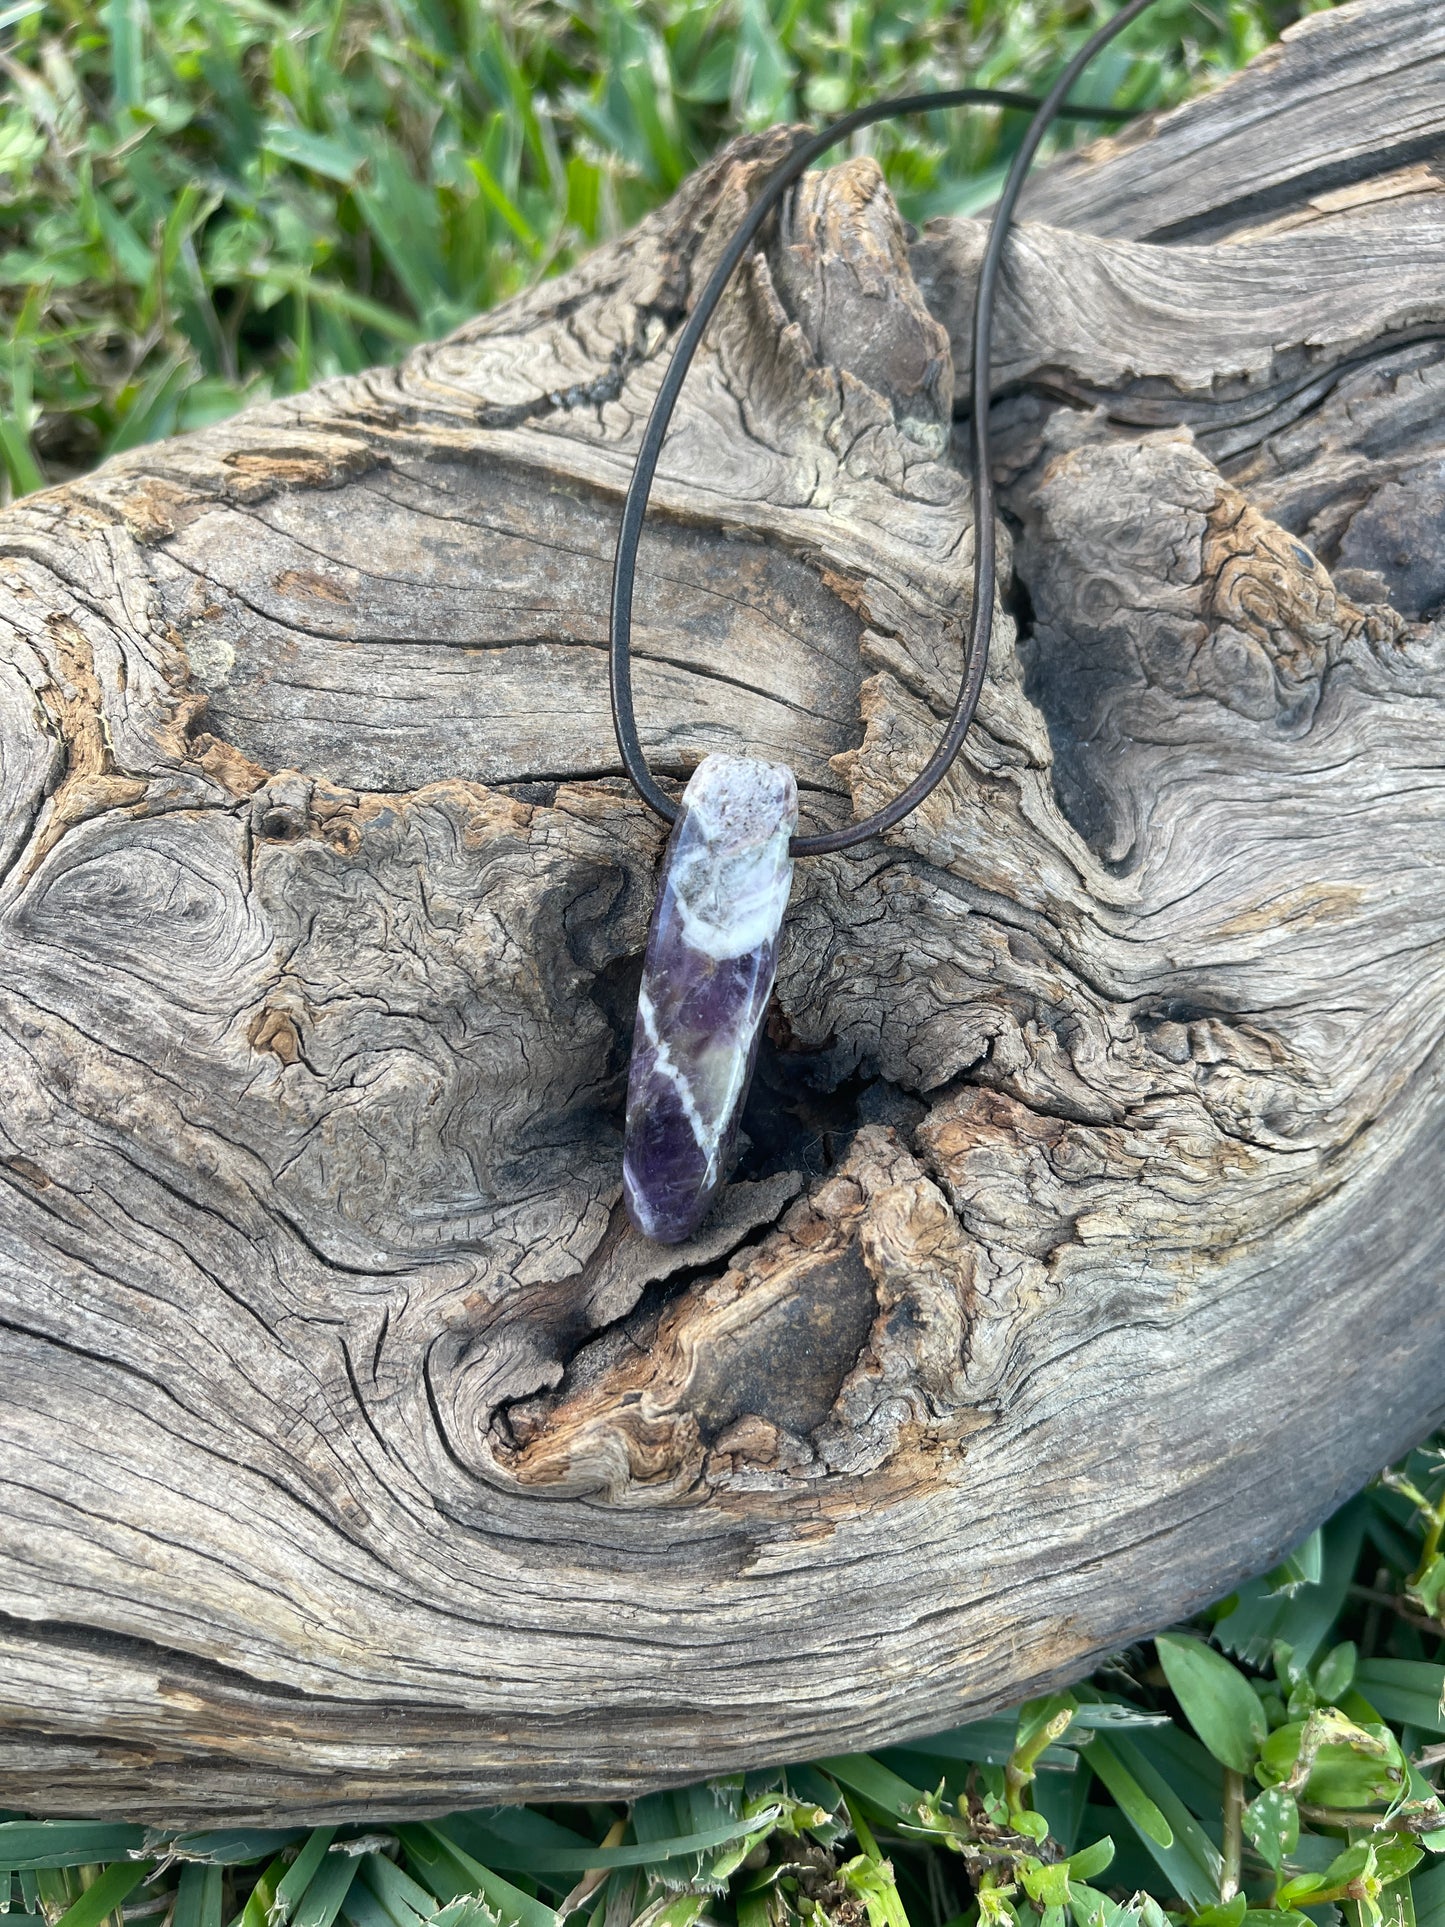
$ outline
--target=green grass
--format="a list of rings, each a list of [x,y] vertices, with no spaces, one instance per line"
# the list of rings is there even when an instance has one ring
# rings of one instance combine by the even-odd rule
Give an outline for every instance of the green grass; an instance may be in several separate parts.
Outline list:
[[[790,117],[832,115],[880,93],[974,81],[1031,87],[1047,79],[1103,13],[1087,0],[606,0],[569,8],[548,0],[298,0],[0,0],[0,289],[7,344],[0,352],[0,486],[9,496],[82,472],[107,454],[221,417],[244,403],[383,361],[515,292],[640,217],[734,131]],[[1174,102],[1248,59],[1313,0],[1161,0],[1086,77],[1081,98],[1138,110]],[[974,111],[885,125],[858,138],[878,155],[909,218],[969,209],[989,199],[1021,130],[1019,117]]]
[[[221,1829],[188,1835],[106,1823],[0,1818],[1,1897],[18,1927],[100,1927],[153,1921],[160,1927],[554,1927],[708,1927],[1316,1927],[1445,1927],[1445,1813],[1434,1784],[1445,1749],[1445,1441],[1437,1440],[1350,1504],[1281,1566],[1169,1635],[1121,1654],[1075,1690],[899,1748],[721,1779],[623,1804],[605,1801],[471,1811],[432,1824],[375,1822],[315,1830]]]

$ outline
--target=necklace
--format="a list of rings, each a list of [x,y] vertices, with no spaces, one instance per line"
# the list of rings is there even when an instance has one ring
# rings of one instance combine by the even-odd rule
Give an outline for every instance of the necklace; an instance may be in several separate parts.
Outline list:
[[[987,666],[996,578],[995,508],[988,441],[992,323],[1003,246],[1025,177],[1048,127],[1059,117],[1118,121],[1127,113],[1067,106],[1066,96],[1094,56],[1153,1],[1130,0],[1083,45],[1041,100],[996,89],[968,88],[875,101],[801,138],[768,179],[721,255],[674,348],[645,427],[624,504],[614,565],[610,635],[610,684],[615,734],[626,773],[643,800],[673,827],[645,954],[627,1096],[622,1188],[628,1216],[643,1236],[678,1243],[696,1230],[727,1177],[773,981],[795,858],[844,850],[892,828],[921,803],[949,771],[974,716]],[[892,801],[866,819],[829,831],[797,835],[797,786],[790,769],[751,758],[714,754],[702,759],[678,803],[651,776],[637,731],[631,688],[631,615],[637,555],[647,503],[664,437],[689,367],[729,279],[785,192],[821,154],[866,124],[912,112],[978,103],[1027,109],[1034,114],[994,210],[974,296],[970,441],[974,510],[974,585],[962,682],[948,726],[925,766]]]

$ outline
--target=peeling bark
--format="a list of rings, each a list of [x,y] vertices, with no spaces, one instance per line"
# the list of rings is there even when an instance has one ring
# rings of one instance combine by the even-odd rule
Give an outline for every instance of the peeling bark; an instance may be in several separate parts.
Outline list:
[[[996,419],[1012,566],[978,723],[946,784],[881,843],[801,865],[738,1182],[689,1245],[645,1245],[618,1208],[624,1061],[662,834],[622,781],[607,715],[604,604],[616,517],[643,419],[691,294],[782,140],[740,139],[629,237],[408,361],[126,456],[0,516],[0,1479],[0,1800],[22,1807],[167,1819],[311,1817],[637,1787],[941,1728],[1061,1680],[1270,1560],[1445,1411],[1439,1188],[1445,1017],[1444,198],[1422,147],[1445,140],[1445,39],[1426,0],[1358,1],[1305,23],[1229,87],[1061,166],[1035,187],[1004,278]],[[790,761],[813,828],[876,808],[920,767],[953,700],[973,579],[969,490],[953,420],[980,224],[942,221],[910,240],[871,161],[808,177],[720,310],[665,449],[639,572],[637,704],[652,765],[676,781],[713,748]],[[1335,76],[1330,180],[1301,129]]]

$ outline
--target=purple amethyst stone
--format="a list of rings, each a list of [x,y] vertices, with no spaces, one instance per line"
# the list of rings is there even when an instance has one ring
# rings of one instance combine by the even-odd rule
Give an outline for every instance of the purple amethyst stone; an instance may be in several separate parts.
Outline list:
[[[625,1204],[633,1225],[649,1239],[677,1243],[695,1231],[728,1174],[739,1118],[754,1068],[759,1032],[776,973],[780,929],[794,870],[787,846],[797,823],[797,791],[791,770],[756,760],[710,754],[687,784],[670,843],[647,946],[629,1078],[623,1175]]]

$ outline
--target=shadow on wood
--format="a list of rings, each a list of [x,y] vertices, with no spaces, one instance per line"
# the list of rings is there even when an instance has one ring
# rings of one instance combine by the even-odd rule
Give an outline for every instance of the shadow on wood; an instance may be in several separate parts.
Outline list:
[[[1440,1131],[1445,1117],[1445,424],[1445,20],[1428,0],[1382,0],[1311,18],[1231,86],[1055,169],[1010,249],[996,409],[1013,566],[980,719],[949,782],[886,842],[801,866],[740,1181],[690,1246],[644,1246],[618,1210],[621,1080],[661,831],[621,782],[605,704],[605,595],[621,489],[670,336],[783,137],[741,139],[631,236],[409,361],[127,456],[0,517],[0,1277],[6,1370],[0,1383],[0,1802],[54,1813],[311,1818],[641,1786],[939,1729],[1062,1680],[1268,1562],[1445,1410]],[[906,232],[871,161],[809,177],[723,307],[666,447],[640,578],[637,700],[653,765],[676,779],[715,747],[790,760],[813,826],[877,807],[919,766],[953,698],[972,580],[969,493],[952,420],[980,223]]]

